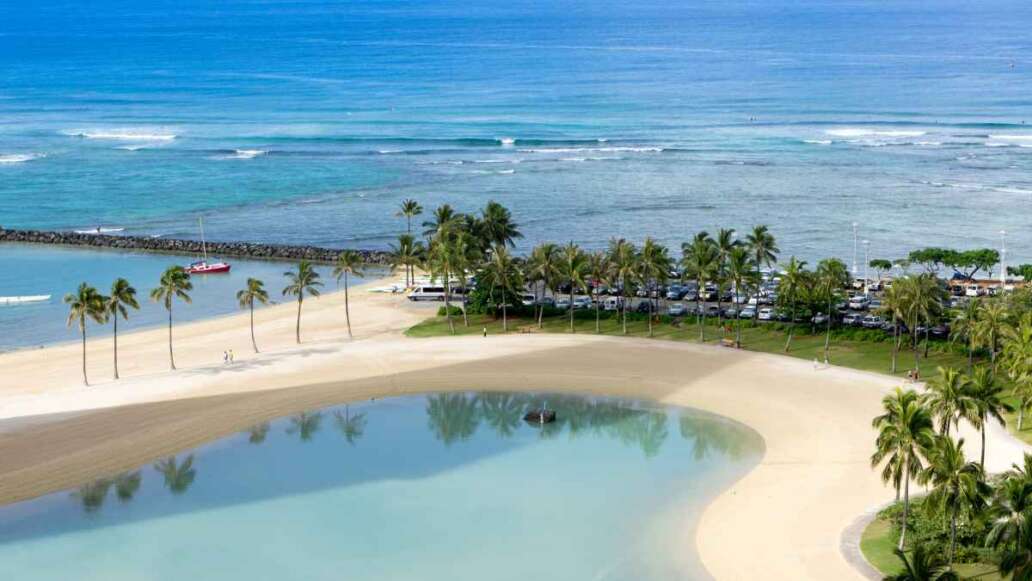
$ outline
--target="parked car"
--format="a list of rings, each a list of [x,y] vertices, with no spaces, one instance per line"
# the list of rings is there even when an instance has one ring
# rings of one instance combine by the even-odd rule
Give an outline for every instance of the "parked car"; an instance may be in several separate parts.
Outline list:
[[[698,300],[698,294],[695,290],[687,289],[681,296],[679,300],[687,302],[694,302]]]
[[[584,296],[580,296],[575,298],[573,302],[573,307],[576,309],[588,309],[593,306],[593,302],[591,297]]]
[[[623,299],[621,297],[611,296],[604,299],[602,306],[603,310],[608,311],[619,311],[623,303]]]
[[[639,302],[635,310],[639,313],[643,314],[647,314],[651,313],[652,305],[648,300]]]
[[[666,298],[670,300],[680,300],[683,295],[687,290],[679,284],[675,284],[670,286],[666,294]]]
[[[940,339],[945,339],[949,338],[950,329],[948,325],[937,325],[930,330],[931,336]]]
[[[732,319],[736,318],[738,313],[738,309],[732,305],[724,308],[723,315],[725,318]]]
[[[560,297],[555,301],[554,305],[557,309],[564,310],[569,309],[571,305],[571,301],[570,301],[569,297]]]
[[[775,313],[774,309],[770,308],[761,308],[758,312],[757,320],[769,321],[775,319]]]
[[[754,318],[757,314],[756,308],[752,306],[745,306],[741,311],[739,315],[740,319],[750,319]]]
[[[859,326],[862,324],[863,316],[859,314],[851,313],[844,316],[842,321],[844,325],[851,326]]]
[[[711,317],[715,317],[720,316],[721,312],[720,308],[715,305],[710,305],[708,306],[704,306],[704,310],[703,312],[704,316]]]
[[[811,319],[811,323],[815,325],[823,325],[827,324],[829,317],[828,315],[817,312]]]
[[[869,300],[866,296],[862,295],[858,295],[853,297],[849,300],[848,305],[849,309],[855,310],[862,311],[867,309],[869,305]]]
[[[973,284],[967,286],[965,290],[965,296],[974,298],[979,297],[985,294],[983,289],[978,285]]]
[[[687,309],[683,303],[672,303],[668,306],[667,315],[675,317],[683,316],[687,314]]]
[[[880,328],[884,321],[881,317],[874,315],[868,315],[862,318],[861,324],[864,328],[873,329]]]

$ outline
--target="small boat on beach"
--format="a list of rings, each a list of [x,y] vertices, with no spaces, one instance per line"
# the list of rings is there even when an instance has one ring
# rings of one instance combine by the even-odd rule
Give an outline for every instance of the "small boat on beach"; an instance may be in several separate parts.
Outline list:
[[[232,267],[229,263],[222,261],[208,262],[202,219],[199,218],[199,223],[201,235],[202,249],[203,259],[192,263],[185,267],[186,272],[192,275],[197,274],[207,274],[228,273]]]
[[[114,227],[107,227],[97,226],[96,228],[87,230],[75,230],[76,234],[93,235],[115,233],[124,231],[124,228]]]
[[[11,305],[29,303],[45,302],[50,300],[51,295],[38,295],[16,296],[0,296],[0,305]]]

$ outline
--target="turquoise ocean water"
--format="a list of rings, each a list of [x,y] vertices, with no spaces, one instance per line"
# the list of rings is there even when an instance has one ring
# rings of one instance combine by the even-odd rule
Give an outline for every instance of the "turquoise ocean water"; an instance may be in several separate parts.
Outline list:
[[[707,578],[691,545],[690,528],[704,504],[758,462],[764,448],[758,434],[741,425],[703,412],[621,400],[562,396],[459,393],[387,400],[298,414],[134,470],[67,491],[0,509],[0,559],[9,578],[136,580],[207,579],[494,580],[595,580],[659,581]],[[561,420],[542,429],[520,420],[523,410],[545,400]]]
[[[440,0],[436,1],[112,0],[85,2],[0,3],[0,226],[84,229],[102,225],[135,234],[197,237],[197,217],[204,217],[209,238],[384,248],[404,227],[394,213],[401,199],[416,198],[428,209],[445,201],[469,212],[494,199],[510,206],[526,235],[519,250],[543,239],[571,240],[596,248],[613,235],[641,240],[647,233],[675,246],[699,230],[768,223],[784,251],[812,261],[832,254],[852,260],[854,221],[876,257],[895,257],[917,245],[998,246],[1006,229],[1011,261],[1032,261],[1032,232],[1026,227],[1032,196],[1032,4],[1017,0],[960,1],[738,0],[671,2]],[[49,270],[49,287],[72,288],[81,277]],[[2,265],[39,279],[31,259]],[[5,282],[0,295],[15,294]]]

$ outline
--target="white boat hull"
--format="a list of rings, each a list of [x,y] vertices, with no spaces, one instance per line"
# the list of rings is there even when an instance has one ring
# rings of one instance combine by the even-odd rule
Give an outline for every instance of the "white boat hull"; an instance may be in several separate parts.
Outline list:
[[[50,301],[51,295],[30,295],[28,296],[0,296],[0,305],[5,305],[30,303]]]

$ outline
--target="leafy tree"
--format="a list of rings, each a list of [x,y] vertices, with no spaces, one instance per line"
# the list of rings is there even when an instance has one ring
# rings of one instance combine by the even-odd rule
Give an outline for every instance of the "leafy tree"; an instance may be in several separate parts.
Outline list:
[[[644,242],[639,254],[638,265],[639,270],[638,275],[648,295],[647,299],[649,303],[649,337],[653,336],[653,320],[657,305],[654,303],[652,295],[654,291],[658,295],[659,289],[668,279],[672,264],[667,248],[648,236]]]
[[[600,333],[600,290],[601,286],[609,281],[609,275],[611,268],[608,255],[604,252],[594,252],[589,255],[587,270],[587,276],[590,278],[595,312],[595,332]]]
[[[93,287],[84,282],[79,285],[77,292],[73,294],[69,293],[64,298],[64,302],[69,305],[69,314],[66,325],[70,326],[74,323],[78,324],[82,339],[82,369],[84,385],[89,385],[87,373],[86,339],[87,319],[91,319],[101,325],[105,319],[105,298]]]
[[[790,324],[784,349],[785,353],[789,351],[794,332],[796,320],[798,316],[797,305],[806,292],[810,282],[805,261],[799,261],[793,256],[787,264],[780,283],[778,300],[781,304],[783,310],[787,310],[790,320]]]
[[[1032,281],[1032,264],[1022,264],[1017,266],[1007,267],[1007,273],[1012,276],[1020,276],[1025,281]]]
[[[999,301],[990,301],[983,304],[979,312],[978,319],[975,325],[975,332],[978,338],[978,342],[989,348],[992,365],[995,371],[997,356],[999,352],[1000,339],[1009,320],[1009,313],[1004,303]]]
[[[339,283],[342,277],[344,281],[345,309],[347,330],[349,338],[353,337],[350,321],[349,298],[349,275],[360,276],[364,276],[361,268],[364,262],[363,257],[357,252],[348,250],[341,253],[338,257],[333,273]]]
[[[269,299],[268,292],[265,290],[263,280],[248,277],[245,287],[236,293],[238,304],[241,308],[246,308],[249,310],[250,334],[253,348],[256,354],[259,352],[256,342],[254,330],[254,306],[256,301],[262,304],[267,304]]]
[[[740,246],[730,252],[727,265],[728,277],[734,289],[734,294],[736,302],[735,346],[741,348],[741,300],[749,295],[749,289],[758,284],[757,271],[751,257],[750,249]]]
[[[557,281],[560,275],[560,267],[559,248],[553,243],[544,243],[534,247],[528,260],[527,273],[529,280],[535,283],[535,289],[541,288],[540,296],[535,292],[537,298],[537,318],[538,328],[542,326],[544,306],[544,299],[546,292],[550,290],[554,292]]]
[[[405,274],[405,284],[407,288],[412,285],[414,278],[414,268],[420,264],[424,258],[426,249],[422,242],[416,240],[414,236],[406,233],[399,236],[397,245],[391,245],[391,258],[394,268],[403,267]]]
[[[868,264],[870,268],[874,269],[876,273],[877,279],[880,282],[884,273],[891,270],[893,266],[892,262],[886,259],[872,259]]]
[[[775,238],[769,231],[768,227],[764,225],[759,225],[754,227],[752,231],[746,238],[746,244],[753,256],[755,268],[757,269],[756,276],[757,285],[762,279],[761,269],[765,266],[770,266],[776,262],[779,249],[776,244]],[[757,313],[754,318],[758,315],[758,308]]]
[[[136,296],[136,290],[125,278],[118,278],[113,282],[110,295],[104,298],[104,309],[106,316],[113,320],[113,332],[114,378],[119,380],[118,365],[118,317],[128,320],[128,308],[139,309],[139,305]]]
[[[684,270],[684,276],[695,280],[698,286],[697,301],[697,320],[699,331],[699,341],[705,341],[704,314],[702,304],[706,284],[716,278],[719,267],[719,252],[713,241],[706,232],[699,232],[691,242],[682,244],[682,266]]]
[[[986,425],[990,420],[994,420],[1002,426],[1007,425],[1002,414],[1014,411],[1012,406],[1004,399],[1006,391],[997,381],[994,373],[990,367],[980,366],[971,375],[968,386],[968,394],[971,404],[966,417],[980,432],[981,444],[980,463],[984,468],[986,440]]]
[[[522,271],[505,246],[496,246],[480,273],[478,283],[490,289],[490,299],[496,307],[500,306],[502,310],[503,322],[503,331],[507,332],[507,309],[511,302],[521,301],[521,292],[524,286],[524,279]]]
[[[950,528],[950,543],[947,555],[947,564],[952,567],[955,554],[957,523],[960,516],[973,514],[984,507],[991,493],[991,488],[985,481],[985,475],[981,464],[967,461],[963,452],[964,439],[954,440],[949,437],[944,436],[936,439],[935,445],[927,453],[928,464],[919,476],[919,483],[931,486],[925,505],[930,508],[948,516]]]
[[[574,293],[587,287],[585,279],[588,265],[588,256],[572,241],[561,249],[559,256],[558,273],[569,287],[569,298],[570,302],[569,313],[569,332],[574,333],[574,321],[575,311],[573,303]]]
[[[950,251],[942,248],[934,247],[930,247],[911,251],[908,256],[908,262],[922,265],[929,274],[936,275],[949,257]]]
[[[815,288],[817,297],[826,302],[826,332],[824,348],[824,359],[825,363],[829,362],[830,339],[832,322],[835,303],[843,298],[843,289],[849,285],[850,275],[845,263],[838,259],[832,258],[822,260],[818,263],[815,273]]]
[[[411,199],[406,199],[401,204],[399,212],[397,214],[398,217],[404,217],[406,220],[406,233],[411,233],[411,222],[412,218],[423,213],[423,207],[415,200]]]
[[[951,322],[950,337],[951,341],[966,341],[968,356],[968,368],[969,374],[973,369],[973,359],[979,337],[978,326],[979,317],[982,305],[980,300],[975,299],[967,302],[964,307],[955,311]]]
[[[609,278],[620,286],[623,302],[621,306],[623,334],[627,335],[627,308],[629,304],[629,294],[632,281],[635,280],[638,270],[638,264],[639,255],[633,244],[622,238],[610,240],[608,252],[608,260],[611,270]]]
[[[282,296],[296,296],[298,308],[296,322],[296,343],[301,344],[300,333],[301,318],[303,301],[305,295],[316,297],[320,295],[319,287],[324,286],[320,279],[320,275],[308,260],[301,260],[298,265],[297,270],[288,271],[284,273],[288,280],[288,284],[282,291]]]
[[[462,218],[462,214],[457,213],[449,204],[443,204],[434,210],[432,219],[423,222],[424,231],[423,234],[429,239],[437,235],[443,230],[460,222]]]
[[[159,280],[159,286],[151,290],[150,295],[151,300],[161,303],[169,313],[168,328],[170,367],[172,371],[176,369],[174,360],[172,331],[173,327],[173,310],[174,300],[178,298],[187,303],[192,302],[189,293],[193,288],[189,273],[181,266],[176,265],[170,267],[164,271]]]
[[[718,270],[717,274],[718,292],[718,298],[717,302],[718,312],[718,324],[723,325],[723,314],[722,303],[723,293],[730,281],[729,268],[729,262],[732,252],[736,249],[742,247],[742,243],[736,239],[735,229],[723,228],[719,230],[714,238],[714,244],[716,245],[718,257]]]
[[[959,427],[960,419],[973,416],[974,403],[970,396],[969,385],[970,380],[953,367],[938,367],[939,375],[927,383],[927,390],[923,398],[923,402],[933,416],[938,420],[940,435],[949,436],[950,432],[950,426]]]
[[[507,246],[512,248],[515,244],[515,240],[523,237],[516,224],[512,219],[511,212],[499,203],[490,200],[482,211],[481,224],[481,233],[485,248],[490,248],[496,246]]]
[[[992,268],[1001,260],[998,250],[986,248],[959,252],[953,251],[947,251],[944,261],[945,265],[954,269],[957,276],[967,280],[973,280],[975,275],[980,271],[985,270],[991,272]]]
[[[959,581],[960,577],[954,572],[949,567],[935,551],[928,549],[922,544],[916,546],[910,555],[898,548],[893,552],[901,561],[904,570],[900,573],[885,576],[883,581]]]

